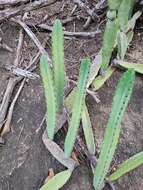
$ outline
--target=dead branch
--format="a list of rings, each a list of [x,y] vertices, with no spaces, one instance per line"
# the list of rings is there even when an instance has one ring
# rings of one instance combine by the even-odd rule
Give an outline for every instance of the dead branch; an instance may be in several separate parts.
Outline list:
[[[27,77],[25,78],[34,79],[39,78],[39,75],[35,73],[33,73],[27,70],[28,69],[23,69],[15,66],[11,64],[5,64],[1,66],[3,68],[7,70],[8,71],[10,71],[10,73],[15,75],[18,76]]]
[[[11,104],[9,109],[11,110],[8,111],[8,115],[5,123],[5,119],[6,115],[9,105],[9,102],[11,97],[13,93],[13,91],[18,82],[20,82],[24,77],[25,76],[20,76],[18,77],[10,78],[8,83],[6,91],[4,96],[3,99],[2,103],[0,107],[0,128],[1,136],[3,136],[6,132],[10,131],[8,129],[8,127],[10,124],[13,111],[15,104],[20,93],[23,87],[23,85],[21,84],[22,86],[20,86],[15,98],[13,99],[12,104]],[[36,55],[36,58],[34,58],[31,64],[25,69],[29,69],[29,71],[33,71],[36,67],[36,65],[32,67],[31,67],[33,64],[38,62],[39,58],[39,56],[37,57]],[[2,130],[2,126],[4,125],[4,127]],[[5,131],[5,127],[6,125],[6,129]],[[38,55],[40,55],[39,53]]]
[[[13,92],[15,86],[19,80],[17,77],[12,78],[11,76],[10,79],[9,79],[5,94],[4,95],[2,103],[0,107],[0,131],[3,125],[3,122],[5,119],[9,104],[9,102]],[[24,29],[21,29],[20,32],[19,36],[19,40],[17,49],[15,61],[14,62],[15,66],[17,66],[19,64],[21,56],[20,55],[23,43],[23,34],[22,30]]]
[[[10,7],[5,9],[1,11],[0,12],[0,22],[7,19],[11,17],[13,17],[20,14],[21,15],[26,12],[27,12],[37,9],[47,6],[48,6],[55,3],[58,0],[36,0],[36,1],[29,3],[25,4],[15,7]]]
[[[0,3],[0,5],[13,5],[25,3],[29,2],[29,0],[1,0]]]
[[[24,39],[24,35],[23,31],[24,33],[23,29],[21,29],[19,35],[19,40],[17,48],[16,55],[14,62],[14,66],[17,67],[19,64],[21,57],[21,52],[23,44]]]
[[[22,28],[20,31],[19,41],[17,49],[16,57],[14,61],[14,62],[13,66],[12,64],[3,64],[0,66],[8,70],[15,75],[22,76],[33,79],[40,77],[36,74],[31,73],[30,71],[24,70],[18,67],[21,57],[21,51],[23,43],[23,39],[24,37],[23,32],[24,32]]]
[[[99,34],[102,32],[99,30],[95,30],[97,31],[87,32],[76,32],[64,31],[64,35],[68,37],[83,38],[94,38]],[[35,24],[35,28],[36,27],[41,28],[39,29],[45,30],[49,32],[52,32],[52,27],[46,24],[42,24],[38,25]],[[27,26],[28,24],[31,28],[32,26],[33,28],[34,24],[32,23],[27,22]]]
[[[95,31],[91,32],[74,32],[64,31],[64,35],[67,36],[71,37],[75,37],[80,38],[78,37],[91,38],[95,38],[96,35],[102,32],[98,30]],[[47,30],[51,32],[52,31],[52,27],[47,25],[48,24],[41,24],[37,26],[40,27],[42,29]]]
[[[11,97],[15,86],[17,85],[18,82],[20,82],[22,79],[24,80],[23,78],[24,78],[23,76],[15,77],[14,78],[10,78],[9,82],[8,82],[7,88],[1,106],[0,106],[0,112],[1,114],[0,114],[0,132],[1,132],[1,135],[4,135],[6,131],[7,132],[8,131],[8,127],[9,127],[11,121],[12,113],[13,113],[13,109],[14,109],[15,103],[16,103],[17,99],[22,89],[24,84],[21,84],[21,87],[20,86],[15,98],[13,99],[12,104],[10,105],[10,110],[8,111],[8,116],[7,117],[6,120],[5,120],[5,117],[6,117],[6,113],[7,113],[8,107],[9,106],[9,101]],[[30,64],[26,67],[26,70],[29,70],[31,73],[33,71],[36,69],[36,65],[37,65],[37,63],[39,62],[39,58],[40,58],[40,52],[37,53],[36,56],[33,59]],[[4,127],[2,131],[2,126],[4,125]],[[6,127],[7,128],[6,130],[4,129]],[[16,56],[16,57],[19,57],[19,56]],[[19,40],[20,42],[21,40]],[[3,130],[5,130],[4,132]],[[7,121],[5,122],[5,121]],[[4,124],[6,124],[4,125]],[[5,126],[5,125],[7,125]],[[19,46],[20,46],[20,45]],[[25,82],[25,81],[24,81]]]
[[[26,24],[20,20],[12,18],[11,17],[11,21],[12,21],[19,24],[26,32],[28,35],[32,40],[38,48],[39,49],[41,53],[46,55],[49,63],[51,63],[51,60],[48,54],[44,48],[43,47],[41,43],[36,36]]]
[[[2,131],[1,136],[2,137],[7,133],[10,131],[10,124],[12,119],[12,115],[13,113],[14,107],[21,92],[24,86],[26,79],[27,78],[24,78],[20,85],[20,86],[11,104],[9,108],[7,118]]]
[[[18,81],[17,82],[17,78],[10,78],[8,82],[7,86],[3,99],[2,103],[0,107],[0,130],[2,129],[3,123],[5,119],[7,111],[9,104],[10,99],[12,95],[14,88]]]

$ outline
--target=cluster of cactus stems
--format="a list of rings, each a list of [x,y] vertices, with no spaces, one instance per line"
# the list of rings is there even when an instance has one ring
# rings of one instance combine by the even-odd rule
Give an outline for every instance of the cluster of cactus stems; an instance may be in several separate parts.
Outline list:
[[[46,55],[42,55],[40,63],[40,69],[44,87],[47,109],[46,117],[47,125],[47,130],[48,136],[52,141],[54,137],[54,133],[56,126],[57,114],[62,111],[64,103],[64,94],[65,78],[64,57],[64,40],[61,21],[57,20],[56,20],[53,28],[52,37],[52,59],[53,67],[51,68],[47,60]],[[80,121],[83,106],[86,92],[86,88],[89,71],[91,63],[90,59],[81,59],[79,78],[77,86],[75,90],[75,94],[72,109],[72,114],[67,134],[65,141],[65,153],[68,158],[71,154],[76,138]]]
[[[131,64],[123,62],[127,49],[133,37],[133,30],[135,25],[136,19],[142,14],[139,12],[135,13],[133,17],[131,17],[135,1],[133,0],[108,0],[109,9],[107,13],[107,22],[103,38],[102,52],[101,61],[102,61],[101,68],[101,73],[104,77],[100,76],[94,80],[93,85],[95,90],[102,86],[102,83],[105,83],[104,79],[107,80],[112,74],[114,70],[109,66],[112,55],[113,50],[117,47],[117,58],[121,63],[121,59],[123,66],[129,69],[121,78],[117,86],[116,92],[113,100],[112,109],[105,132],[103,141],[97,165],[94,171],[94,182],[93,182],[95,190],[101,190],[104,185],[104,180],[114,181],[124,174],[130,171],[138,166],[143,163],[143,152],[139,153],[123,163],[115,173],[108,177],[106,177],[117,146],[121,128],[121,120],[130,98],[133,87],[135,75],[135,71],[138,71],[141,66],[140,64],[135,67]]]
[[[77,85],[65,100],[64,97],[64,91],[66,76],[64,62],[64,39],[61,21],[56,20],[53,27],[52,38],[52,68],[48,62],[46,55],[41,55],[40,68],[44,88],[46,103],[46,109],[47,107],[46,116],[47,130],[48,138],[52,140],[54,139],[54,134],[57,123],[57,116],[60,111],[61,113],[65,105],[71,114],[68,130],[65,140],[64,147],[64,152],[66,157],[70,157],[73,149],[81,119],[86,143],[88,150],[91,155],[95,155],[96,150],[92,128],[88,110],[85,102],[86,90],[89,86],[88,83],[91,82],[91,78],[88,78],[91,64],[90,58],[81,60],[79,76]],[[135,78],[135,71],[140,70],[140,64],[136,69],[131,66],[123,75],[119,81],[114,95],[111,113],[107,125],[105,132],[102,146],[96,168],[92,167],[94,175],[93,183],[95,190],[100,190],[103,188],[105,179],[109,181],[113,181],[143,163],[143,152],[139,153],[120,165],[118,170],[114,173],[108,176],[109,167],[112,160],[117,146],[121,128],[121,122],[122,118],[131,96]],[[107,13],[107,22],[103,38],[103,42],[101,52],[101,71],[104,75],[106,73],[105,77],[97,76],[93,82],[94,90],[98,90],[113,73],[114,69],[109,66],[113,50],[117,47],[117,59],[123,61],[128,47],[133,37],[133,30],[136,20],[140,16],[139,12],[135,13],[133,17],[131,17],[134,4],[134,0],[108,0],[109,9]],[[64,185],[71,175],[71,171],[67,170],[56,175],[43,186],[40,190],[57,190]]]
[[[64,90],[66,74],[65,75],[64,60],[64,39],[61,22],[58,20],[56,20],[53,27],[52,38],[52,67],[48,62],[46,55],[41,56],[40,64],[40,68],[45,95],[46,103],[46,118],[47,130],[48,138],[52,140],[54,139],[54,133],[56,128],[57,122],[57,115],[62,112],[64,105],[65,100],[64,99]],[[90,59],[82,59],[80,65],[79,79],[78,80],[77,87],[73,90],[72,97],[72,106],[70,103],[71,116],[72,114],[69,124],[69,126],[65,141],[64,146],[65,157],[70,157],[72,152],[78,131],[79,126],[82,113],[83,109],[83,114],[84,122],[87,122],[84,128],[86,133],[85,138],[87,142],[91,141],[93,146],[89,146],[90,151],[95,150],[93,141],[94,137],[92,135],[92,130],[90,124],[89,125],[90,120],[87,109],[85,103],[87,81],[91,63]],[[56,175],[47,183],[40,190],[47,190],[45,189],[53,190],[57,190],[64,185],[69,178],[71,174],[71,170],[66,170]]]
[[[107,69],[107,68],[109,65],[113,50],[117,45],[118,51],[118,58],[123,60],[128,46],[133,36],[133,31],[131,27],[129,25],[129,19],[131,19],[132,12],[134,4],[134,0],[108,0],[108,3],[109,9],[107,13],[107,21],[105,30],[103,38],[102,53],[102,61],[101,70],[103,74]]]

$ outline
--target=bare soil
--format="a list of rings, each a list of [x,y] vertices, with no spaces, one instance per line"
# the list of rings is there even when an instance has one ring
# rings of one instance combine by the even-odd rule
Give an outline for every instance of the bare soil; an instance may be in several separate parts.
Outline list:
[[[48,174],[49,169],[53,168],[54,172],[56,173],[64,169],[64,167],[58,163],[46,149],[42,141],[42,136],[45,126],[45,125],[37,132],[45,112],[45,107],[43,90],[40,78],[33,80],[28,80],[18,100],[14,110],[11,126],[11,132],[6,135],[5,140],[5,145],[0,147],[0,190],[38,190],[42,185]],[[122,122],[122,129],[118,147],[113,161],[111,167],[111,171],[117,167],[117,165],[136,153],[143,150],[143,119],[142,115],[143,111],[143,100],[142,96],[143,92],[143,79],[141,75],[136,75],[136,80],[132,96]],[[101,103],[97,104],[91,97],[87,97],[87,100],[94,132],[96,142],[98,147],[100,148],[102,142],[104,130],[106,126],[111,107],[112,99],[118,80],[123,72],[118,69],[101,89],[97,93]],[[90,57],[92,60],[98,52],[101,46],[101,39],[102,34],[98,34],[95,38],[90,39],[74,38],[65,39],[65,62],[67,75],[72,79],[76,80],[78,75],[79,65],[79,59],[86,57]],[[61,189],[66,190],[93,190],[91,169],[83,162],[75,171],[67,184]],[[14,59],[18,38],[19,27],[7,22],[1,25],[2,32],[0,34],[5,42],[14,49],[14,53],[9,53],[4,50],[0,50],[0,58],[2,63],[12,63]],[[48,15],[47,23],[52,24],[55,18],[65,19],[69,15],[74,5],[74,4],[67,0],[61,12],[62,4],[58,3],[44,9],[32,12],[32,17],[37,21],[43,18],[43,13]],[[122,177],[114,183],[117,190],[143,190],[143,165],[137,169]],[[143,63],[143,48],[142,34],[136,29],[134,38],[127,54],[127,60]],[[25,34],[25,41],[23,51],[23,59],[25,60],[25,64],[29,62],[30,58],[37,50],[33,43]],[[7,71],[0,69],[0,102],[2,101],[9,75]],[[83,31],[83,19],[77,19],[74,21],[70,22],[65,25],[66,30],[71,31]],[[34,31],[42,43],[45,38],[49,37],[48,33],[41,31],[37,30]],[[91,22],[87,31],[95,31],[97,27],[97,22]],[[46,47],[48,52],[50,53],[50,41],[49,39]],[[85,13],[79,10],[78,14],[86,17]],[[37,69],[36,73],[39,73],[39,69]],[[109,189],[107,186],[105,190]]]

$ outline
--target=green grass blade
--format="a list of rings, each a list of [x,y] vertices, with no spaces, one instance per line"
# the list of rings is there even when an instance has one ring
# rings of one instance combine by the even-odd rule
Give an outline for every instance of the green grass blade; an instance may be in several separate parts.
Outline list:
[[[52,36],[52,56],[54,71],[54,80],[55,90],[56,102],[58,110],[62,108],[63,104],[64,91],[65,79],[65,75],[64,58],[64,38],[63,34],[62,25],[60,21],[58,20],[56,20],[53,27]]]
[[[143,151],[139,153],[138,153],[127,160],[120,165],[119,166],[117,170],[107,178],[108,181],[112,181],[116,180],[125,174],[129,172],[134,169],[143,164]]]
[[[86,104],[84,102],[83,106],[82,115],[82,126],[84,133],[86,143],[88,150],[91,155],[95,155],[95,144],[93,132],[90,118]]]
[[[105,132],[104,138],[100,153],[98,162],[95,170],[94,177],[94,186],[95,190],[101,190],[104,180],[109,168],[117,145],[121,127],[121,120],[130,98],[134,82],[135,74],[136,73],[132,70],[128,70],[128,71],[124,73],[119,82],[117,86],[117,87],[114,98],[113,99],[112,109]]]
[[[54,91],[53,78],[50,66],[48,63],[47,58],[45,55],[42,55],[40,61],[40,67],[41,75],[43,83],[45,95],[46,103],[47,112],[46,113],[46,119],[47,127],[48,137],[51,139],[53,139],[54,135],[54,131],[56,124],[56,108],[55,95]]]
[[[119,60],[117,60],[117,64],[118,64],[123,67],[129,69],[133,69],[137,72],[141,74],[143,74],[143,64],[137,63],[130,63],[125,61]]]
[[[80,71],[78,83],[76,90],[75,101],[74,99],[72,110],[72,116],[70,121],[69,126],[68,132],[66,137],[64,147],[66,156],[68,157],[70,156],[75,142],[78,129],[80,121],[83,104],[85,98],[86,88],[87,81],[89,70],[91,63],[89,59],[85,59],[81,61]]]
[[[102,53],[102,60],[101,69],[103,72],[106,71],[110,61],[112,54],[113,49],[116,41],[118,28],[117,20],[115,19],[114,21],[108,20],[106,26],[103,38]]]
[[[104,76],[99,76],[95,78],[92,84],[93,90],[96,91],[100,89],[104,84],[112,75],[115,70],[116,69],[112,68],[109,67],[106,72]]]
[[[48,181],[47,183],[40,188],[40,190],[58,190],[67,182],[71,175],[71,174],[70,170],[65,170],[67,171],[63,171],[57,174],[49,180]]]

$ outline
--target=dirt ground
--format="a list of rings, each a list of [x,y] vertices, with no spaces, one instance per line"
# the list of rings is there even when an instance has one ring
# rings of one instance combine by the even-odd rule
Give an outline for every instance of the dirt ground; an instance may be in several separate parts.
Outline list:
[[[48,174],[49,169],[53,168],[54,172],[56,173],[64,169],[46,149],[42,141],[42,136],[45,126],[42,126],[40,130],[38,130],[45,112],[45,107],[43,90],[40,78],[33,80],[27,80],[27,81],[14,109],[11,127],[11,132],[6,135],[5,140],[5,145],[0,147],[0,190],[39,190]],[[143,150],[143,119],[142,115],[143,111],[143,102],[142,98],[143,90],[143,79],[141,75],[136,75],[136,79],[133,93],[122,123],[122,129],[118,147],[113,161],[111,167],[111,172],[120,163],[136,153]],[[96,142],[98,147],[100,147],[103,137],[103,135],[111,108],[112,100],[115,88],[122,71],[118,70],[113,75],[101,89],[97,93],[97,94],[101,102],[97,104],[91,97],[87,97],[87,100],[94,132]],[[102,34],[98,34],[95,38],[90,39],[78,38],[71,38],[65,39],[65,57],[66,71],[69,78],[76,80],[78,75],[79,63],[80,59],[88,56],[93,60],[101,47]],[[91,169],[83,162],[74,172],[68,183],[61,189],[65,190],[93,190]],[[7,22],[1,25],[1,30],[0,34],[5,42],[12,48],[14,49],[14,53],[9,53],[4,50],[0,50],[0,56],[1,62],[8,63],[13,63],[18,40],[18,36],[20,27],[16,26],[9,22]],[[67,0],[64,5],[59,2],[49,7],[36,11],[32,12],[31,17],[35,19],[35,23],[46,14],[48,15],[47,23],[52,24],[55,18],[66,19],[73,8],[74,4]],[[116,190],[143,190],[143,165],[137,169],[122,177],[114,183]],[[127,60],[135,61],[141,63],[143,62],[143,48],[142,31],[138,29],[141,26],[137,26],[134,38],[127,54]],[[23,51],[23,64],[28,64],[31,57],[35,55],[37,48],[26,34]],[[5,91],[9,76],[9,72],[0,68],[0,104]],[[76,19],[76,20],[68,23],[64,26],[67,31],[84,31],[83,29],[84,19]],[[46,48],[49,54],[51,45],[49,35],[49,33],[37,30],[34,31],[42,43],[48,36]],[[91,22],[87,31],[93,31],[97,29],[97,22]],[[80,10],[76,13],[86,17],[85,13]],[[40,74],[38,67],[36,73]],[[105,186],[104,190],[108,190],[109,188]]]

